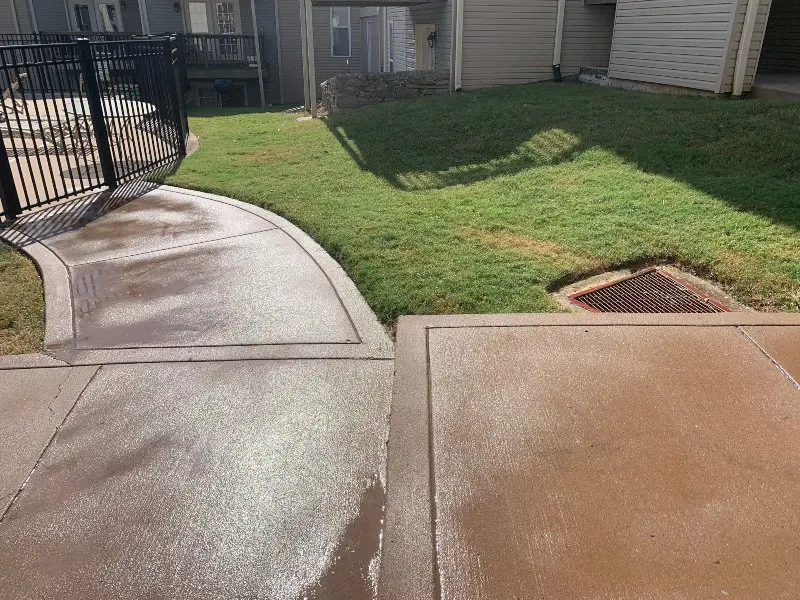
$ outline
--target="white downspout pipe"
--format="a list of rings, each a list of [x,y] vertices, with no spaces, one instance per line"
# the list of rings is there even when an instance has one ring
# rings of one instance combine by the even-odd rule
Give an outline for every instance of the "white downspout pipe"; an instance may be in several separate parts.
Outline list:
[[[28,0],[28,8],[30,15],[30,17],[32,32],[39,33],[38,24],[34,7],[33,0]]]
[[[315,66],[315,58],[313,20],[313,13],[312,0],[304,0],[306,16],[306,33],[307,45],[308,67],[310,112],[312,118],[317,118],[317,96]]]
[[[263,75],[262,58],[261,52],[260,37],[258,28],[255,4],[255,0],[250,0],[251,8],[254,39],[254,47],[256,54],[256,60],[259,85],[261,108],[266,108],[266,100]]]
[[[379,56],[379,70],[381,73],[388,72],[387,57],[386,47],[387,47],[387,37],[388,22],[387,11],[385,7],[379,7],[379,21],[380,25],[379,36],[379,43],[380,47]]]
[[[462,91],[463,43],[464,4],[464,0],[456,0],[456,9],[455,38],[452,42],[455,44],[454,61],[454,91]]]
[[[276,25],[276,39],[277,61],[276,72],[281,104],[285,103],[284,95],[283,72],[281,41],[281,34],[279,2],[278,0],[274,0],[275,21]]]
[[[555,36],[553,58],[553,76],[556,81],[561,81],[561,58],[564,20],[566,0],[558,0],[556,21],[555,28]]]
[[[148,35],[151,33],[149,19],[147,9],[146,0],[138,0],[138,5],[139,9],[142,32],[144,35]]]
[[[20,34],[21,32],[20,23],[16,7],[15,0],[9,0],[10,7],[14,24],[16,34]]]
[[[300,0],[300,24],[302,65],[304,92],[304,107],[306,111],[310,111],[310,97],[309,88],[308,65],[308,51],[307,40],[308,32],[306,20],[305,0]]]
[[[759,0],[748,0],[745,18],[737,54],[734,75],[732,94],[734,96],[742,96],[749,52],[751,45],[759,4]]]

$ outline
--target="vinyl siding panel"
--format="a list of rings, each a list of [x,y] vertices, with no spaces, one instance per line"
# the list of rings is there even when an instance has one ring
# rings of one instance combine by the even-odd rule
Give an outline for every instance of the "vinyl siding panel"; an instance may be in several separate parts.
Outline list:
[[[165,0],[146,0],[147,11],[150,28],[152,34],[169,33],[186,33],[183,18],[183,12],[175,12],[173,5],[175,1]]]
[[[402,71],[413,70],[415,65],[415,55],[413,25],[409,8],[407,7],[389,7],[387,10],[387,19],[393,23],[394,33],[392,38],[393,64],[394,71]]]
[[[615,5],[584,5],[582,0],[567,0],[565,7],[565,14],[562,44],[562,55],[561,59],[562,75],[572,75],[578,73],[581,66],[607,67],[609,63],[614,25]]]
[[[715,92],[719,91],[727,61],[731,26],[736,7],[734,0],[618,0],[617,4],[609,69],[609,75],[615,78],[692,88]]]
[[[10,34],[17,33],[16,26],[11,8],[8,0],[0,1],[0,33],[5,33]],[[33,32],[29,15],[27,4],[24,0],[14,0],[20,27],[20,33],[30,33]]]
[[[302,103],[304,98],[303,89],[302,56],[300,33],[300,5],[298,0],[278,0],[278,13],[281,43],[281,81],[283,88],[283,101],[287,103]],[[330,12],[329,7],[315,7],[312,14],[315,54],[316,85],[336,74],[346,72],[359,72],[361,68],[361,45],[360,10],[354,6],[351,10],[351,55],[350,59],[331,57]]]
[[[434,54],[435,71],[449,71],[451,62],[452,18],[453,3],[449,0],[446,2],[434,3],[410,7],[411,26],[409,43],[413,48],[415,43],[414,28],[415,24],[435,24],[437,29],[437,42]]]
[[[462,82],[465,90],[499,84],[525,83],[552,79],[557,5],[557,0],[465,0]],[[614,5],[584,5],[583,0],[566,0],[562,41],[561,71],[564,76],[576,74],[582,66],[607,66],[610,57],[614,20]]]
[[[763,46],[759,64],[759,71],[766,72],[800,72],[800,2],[796,0],[773,0],[769,14]]]
[[[557,7],[557,0],[465,0],[464,13],[462,81],[463,89],[472,89],[494,85],[533,82],[552,78],[552,65]]]
[[[759,5],[751,44],[749,49],[747,66],[745,72],[743,91],[746,92],[750,90],[758,65],[769,13],[771,0],[761,0]],[[746,13],[747,0],[738,0],[722,84],[720,91],[727,94],[732,91],[736,60]]]

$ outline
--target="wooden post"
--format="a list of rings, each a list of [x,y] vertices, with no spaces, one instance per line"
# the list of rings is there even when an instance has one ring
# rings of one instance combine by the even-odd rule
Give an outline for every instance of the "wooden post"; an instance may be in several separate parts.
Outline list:
[[[306,111],[310,111],[309,69],[308,60],[308,50],[307,41],[308,31],[306,19],[306,13],[305,4],[306,0],[300,0],[300,16],[302,65],[304,89],[304,107]]]

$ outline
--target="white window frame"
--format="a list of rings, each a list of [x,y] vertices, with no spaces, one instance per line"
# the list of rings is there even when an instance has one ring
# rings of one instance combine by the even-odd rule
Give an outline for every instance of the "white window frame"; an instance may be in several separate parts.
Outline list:
[[[352,22],[351,7],[330,7],[329,19],[330,41],[330,49],[331,57],[336,58],[352,58]],[[347,12],[347,17],[348,43],[348,55],[338,55],[334,54],[334,39],[333,12],[334,8],[346,8]],[[345,27],[338,27],[338,29],[344,29]]]

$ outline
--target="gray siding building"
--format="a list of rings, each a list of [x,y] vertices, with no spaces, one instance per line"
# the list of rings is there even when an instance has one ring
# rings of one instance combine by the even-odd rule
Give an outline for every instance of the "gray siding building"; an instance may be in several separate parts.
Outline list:
[[[667,86],[721,94],[743,94],[750,89],[757,73],[767,72],[800,77],[800,4],[793,0],[127,0],[0,0],[0,33],[107,31],[134,33],[177,33],[191,37],[193,97],[198,104],[214,102],[213,79],[229,77],[241,83],[240,99],[252,105],[258,98],[253,36],[258,35],[269,103],[300,103],[310,92],[304,83],[312,71],[315,85],[338,73],[419,70],[435,70],[448,74],[453,92],[501,84],[527,83],[577,75],[582,67],[606,69],[610,80],[658,87]],[[302,20],[308,18],[312,25],[312,40],[302,36]],[[313,57],[303,52],[313,45]]]

